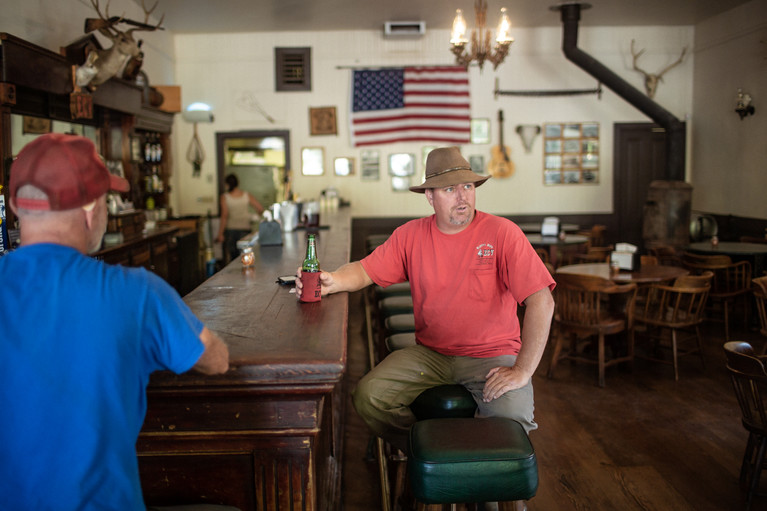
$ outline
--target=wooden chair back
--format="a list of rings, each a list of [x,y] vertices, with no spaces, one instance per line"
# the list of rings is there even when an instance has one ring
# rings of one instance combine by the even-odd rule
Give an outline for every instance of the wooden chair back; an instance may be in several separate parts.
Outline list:
[[[660,327],[675,328],[684,328],[702,323],[704,319],[704,312],[710,289],[710,283],[713,276],[710,271],[704,276],[687,276],[679,277],[672,286],[654,284],[650,286],[642,308],[636,310],[636,321]]]
[[[681,258],[676,248],[669,245],[658,245],[648,249],[649,253],[657,258],[660,264],[674,266],[682,266]]]
[[[756,302],[760,325],[760,333],[767,338],[767,276],[752,279],[752,290]]]
[[[637,287],[634,283],[619,285],[609,280],[596,276],[576,274],[559,273],[554,275],[557,283],[556,291],[556,321],[565,326],[595,332],[605,328],[612,330],[617,327],[616,323],[616,315],[608,306],[609,295],[621,294],[625,293],[627,297],[625,316],[626,324],[630,326],[633,321],[633,310]]]
[[[712,270],[729,265],[732,262],[730,257],[726,255],[707,255],[694,253],[686,251],[683,254],[681,259],[683,266],[687,268],[694,273],[700,273],[707,270]]]
[[[724,348],[727,361],[727,369],[730,375],[738,402],[741,410],[743,424],[748,430],[761,434],[767,434],[767,411],[765,411],[765,399],[767,399],[767,370],[762,359],[757,356],[749,343],[733,341],[725,343]]]
[[[640,264],[641,266],[650,265],[656,265],[660,264],[658,257],[653,255],[641,255],[640,258]]]

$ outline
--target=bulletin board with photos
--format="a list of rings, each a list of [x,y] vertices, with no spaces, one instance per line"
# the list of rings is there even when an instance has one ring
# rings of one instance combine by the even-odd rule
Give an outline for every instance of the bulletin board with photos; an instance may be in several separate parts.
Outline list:
[[[599,182],[599,124],[594,122],[583,123],[544,123],[544,185],[571,184],[594,184]]]

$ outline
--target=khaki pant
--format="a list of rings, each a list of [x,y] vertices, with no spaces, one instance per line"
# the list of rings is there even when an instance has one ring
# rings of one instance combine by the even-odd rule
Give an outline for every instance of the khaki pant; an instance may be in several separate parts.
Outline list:
[[[416,420],[409,406],[421,392],[432,387],[445,384],[461,384],[469,390],[478,406],[475,417],[490,417],[494,416],[511,418],[520,422],[527,432],[537,428],[533,415],[534,409],[533,390],[531,381],[521,389],[511,391],[488,403],[483,402],[482,397],[486,374],[493,368],[500,366],[513,366],[517,356],[502,356],[486,358],[459,357],[442,355],[419,345],[404,348],[393,352],[361,379],[353,393],[353,403],[358,413],[374,433],[382,437],[396,447],[406,452],[409,428]]]

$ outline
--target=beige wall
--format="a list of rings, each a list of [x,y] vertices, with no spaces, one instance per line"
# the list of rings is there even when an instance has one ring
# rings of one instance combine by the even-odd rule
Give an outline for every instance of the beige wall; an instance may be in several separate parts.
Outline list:
[[[696,26],[695,38],[694,104],[693,134],[697,142],[693,147],[692,157],[693,207],[701,211],[757,218],[767,218],[767,110],[767,1],[755,0]],[[755,115],[741,119],[735,112],[738,87],[751,94],[756,110]]]
[[[392,192],[386,170],[386,157],[394,152],[416,153],[418,164],[413,182],[419,182],[424,169],[420,155],[425,143],[406,143],[380,146],[381,178],[377,181],[361,181],[359,174],[349,177],[335,177],[330,170],[334,157],[354,157],[359,166],[361,150],[350,146],[348,128],[351,71],[337,66],[369,66],[453,63],[448,47],[448,30],[428,30],[424,38],[417,40],[387,40],[377,31],[176,35],[176,77],[182,86],[184,106],[196,100],[211,104],[215,113],[215,123],[197,125],[207,155],[200,178],[191,178],[191,168],[184,160],[186,148],[192,135],[192,126],[177,119],[175,130],[179,211],[186,214],[216,211],[215,132],[254,129],[289,129],[291,133],[291,159],[294,172],[294,189],[303,199],[317,197],[321,190],[332,185],[351,201],[354,216],[416,216],[430,212],[426,200],[410,193]],[[472,117],[491,119],[493,144],[498,141],[497,111],[504,110],[504,142],[510,146],[517,172],[510,178],[491,180],[479,190],[479,207],[491,212],[513,214],[523,213],[612,212],[612,139],[614,122],[648,122],[646,117],[606,88],[600,100],[596,95],[546,98],[502,96],[496,99],[493,94],[496,77],[502,90],[594,88],[598,82],[564,58],[561,51],[561,28],[521,28],[514,31],[515,41],[506,62],[495,72],[489,64],[481,74],[477,68],[470,69]],[[597,185],[544,186],[542,176],[542,137],[536,139],[530,154],[526,153],[514,128],[519,124],[539,124],[566,121],[595,121],[600,124],[601,150],[601,178]],[[692,46],[693,27],[582,28],[579,46],[640,89],[643,77],[631,69],[630,42],[633,37],[646,51],[642,64],[652,72],[676,60],[683,46]],[[310,46],[312,50],[312,92],[274,92],[274,46]],[[693,57],[688,57],[683,64],[668,73],[655,98],[667,109],[684,120],[691,111]],[[309,136],[308,107],[336,106],[338,122],[338,136]],[[327,172],[321,177],[300,176],[300,149],[304,146],[324,146]],[[237,99],[245,95],[253,96],[276,121],[272,126],[258,113],[241,107]],[[462,146],[463,155],[482,155],[488,163],[492,144]]]

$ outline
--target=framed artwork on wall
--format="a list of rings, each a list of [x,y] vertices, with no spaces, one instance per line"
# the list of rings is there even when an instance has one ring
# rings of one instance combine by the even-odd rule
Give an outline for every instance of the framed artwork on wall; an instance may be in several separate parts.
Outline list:
[[[414,175],[415,169],[415,156],[410,153],[394,153],[389,155],[389,174],[393,176],[402,177]]]
[[[309,108],[310,116],[310,135],[337,135],[336,111],[336,107],[318,107],[318,108]]]
[[[583,123],[553,123],[544,125],[544,156],[543,169],[545,185],[568,184],[591,184],[599,182],[599,124],[595,122]]]
[[[468,160],[473,171],[481,175],[486,175],[487,172],[484,163],[484,157],[481,155],[470,155]]]
[[[311,176],[319,176],[324,174],[324,147],[304,147],[301,152],[302,168],[302,175]]]
[[[486,144],[490,143],[490,120],[485,118],[478,118],[476,119],[471,119],[470,124],[470,138],[472,144]]]
[[[336,176],[349,176],[354,174],[354,158],[346,157],[340,157],[334,159],[334,172]]]
[[[380,172],[380,159],[379,152],[375,150],[367,150],[361,152],[361,180],[378,180]]]
[[[410,176],[391,176],[391,186],[392,190],[396,192],[409,191],[410,181]]]

